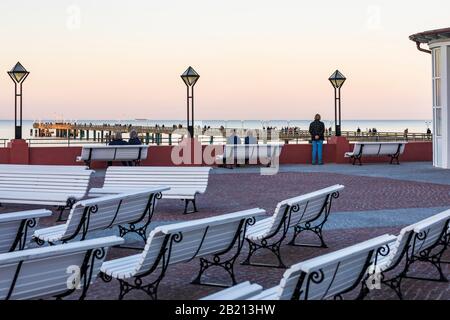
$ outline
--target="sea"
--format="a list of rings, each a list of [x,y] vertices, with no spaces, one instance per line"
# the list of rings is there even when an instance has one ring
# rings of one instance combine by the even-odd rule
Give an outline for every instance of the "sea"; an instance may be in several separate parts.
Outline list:
[[[370,129],[376,128],[378,132],[403,132],[406,128],[411,133],[425,133],[432,125],[432,120],[343,120],[341,131],[356,131],[358,127],[363,131],[367,131]],[[307,130],[311,120],[215,120],[195,120],[195,126],[218,128],[222,126],[226,128],[249,129],[260,129],[270,127],[280,129],[284,127],[297,127],[301,130]],[[139,119],[131,120],[77,120],[76,123],[97,124],[102,124],[106,123],[112,125],[117,124],[137,126],[154,126],[157,124],[161,126],[171,127],[179,124],[186,125],[186,120],[161,120]],[[14,120],[0,120],[0,139],[10,139],[14,137]],[[23,120],[23,139],[32,138],[32,126],[35,121],[31,120]],[[328,120],[323,120],[327,128],[334,127],[334,121]],[[55,120],[40,120],[40,122],[55,122]],[[74,122],[69,120],[57,120],[57,122]]]

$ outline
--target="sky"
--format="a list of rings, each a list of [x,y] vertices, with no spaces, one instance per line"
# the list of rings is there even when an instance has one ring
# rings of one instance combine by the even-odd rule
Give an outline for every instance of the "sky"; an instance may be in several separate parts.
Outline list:
[[[125,120],[138,118],[155,119],[184,119],[186,111],[186,88],[180,76],[190,64],[201,76],[195,87],[195,114],[197,119],[311,119],[318,111],[326,120],[334,117],[334,93],[328,78],[337,68],[348,78],[342,89],[342,119],[431,119],[431,57],[418,51],[407,36],[417,32],[450,26],[450,0],[409,1],[355,0],[330,1],[266,0],[158,0],[71,0],[1,0],[0,5],[0,37],[1,41],[0,78],[0,119],[11,119],[13,115],[13,83],[6,73],[18,60],[31,72],[23,86],[24,118],[33,120],[46,119],[68,120],[97,119]]]

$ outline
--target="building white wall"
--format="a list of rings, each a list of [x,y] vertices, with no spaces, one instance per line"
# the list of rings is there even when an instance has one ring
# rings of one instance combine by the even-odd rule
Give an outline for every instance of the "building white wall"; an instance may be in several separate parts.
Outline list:
[[[436,41],[429,44],[431,50],[432,49],[440,48],[440,73],[441,85],[440,90],[441,122],[441,135],[438,137],[436,130],[438,123],[436,118],[435,105],[436,103],[434,95],[433,98],[433,165],[442,168],[450,169],[450,109],[449,111],[450,103],[450,42],[448,39],[444,41]],[[435,82],[433,79],[433,95],[435,94]]]

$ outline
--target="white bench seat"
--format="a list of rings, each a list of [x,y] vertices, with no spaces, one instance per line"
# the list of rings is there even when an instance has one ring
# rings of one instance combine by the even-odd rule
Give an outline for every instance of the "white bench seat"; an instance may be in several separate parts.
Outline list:
[[[78,156],[76,160],[79,162],[83,162],[90,167],[92,161],[131,161],[135,163],[135,164],[139,164],[141,160],[146,160],[148,156],[148,145],[83,145],[81,156]]]
[[[286,237],[289,230],[293,230],[294,234],[289,244],[297,246],[318,246],[311,244],[300,244],[296,243],[297,237],[303,232],[312,232],[317,235],[320,241],[319,247],[326,247],[322,233],[322,228],[328,218],[331,208],[332,200],[338,197],[340,191],[344,189],[344,185],[335,185],[303,195],[282,201],[277,206],[273,215],[257,222],[253,226],[249,227],[246,237],[249,247],[248,255],[243,264],[257,266],[279,267],[283,268],[286,267],[281,257],[280,247]],[[252,263],[251,259],[254,253],[261,249],[266,249],[271,251],[278,258],[278,265],[268,264]]]
[[[33,235],[34,237],[43,241],[46,242],[54,243],[55,242],[60,241],[65,232],[67,228],[66,224],[60,224],[62,225],[58,225],[36,230]]]
[[[0,214],[0,253],[10,252],[17,250],[22,250],[26,248],[32,235],[34,230],[38,224],[39,218],[47,217],[52,215],[51,211],[43,209],[33,210]]]
[[[276,298],[278,298],[280,287],[278,286],[276,286],[262,291],[261,292],[249,297],[245,298],[245,300],[279,300]],[[243,300],[244,298],[241,299],[239,296],[239,300]],[[236,300],[236,298],[232,299],[230,300]]]
[[[119,245],[125,241],[121,238],[114,236],[72,243],[0,254],[0,300],[18,300],[44,298],[55,296],[62,298],[76,292],[80,292],[80,299],[84,299],[90,286],[95,280],[107,252],[108,247]],[[70,281],[73,275],[75,280],[80,280],[74,282]],[[80,274],[73,274],[78,270]],[[79,290],[77,288],[79,282]]]
[[[248,281],[241,283],[231,287],[223,290],[217,293],[208,296],[199,300],[236,300],[236,296],[239,296],[239,300],[244,300],[251,297],[256,295],[262,292],[263,288],[261,285],[256,284],[252,284]]]
[[[196,199],[197,195],[205,192],[208,184],[210,167],[109,167],[106,172],[104,184],[102,188],[92,188],[88,195],[94,197],[110,194],[120,193],[147,187],[166,186],[170,188],[162,193],[163,199],[179,199],[185,201],[184,214],[188,213],[197,212]],[[192,202],[193,210],[188,211],[188,204]]]
[[[370,274],[366,272],[370,264],[376,261],[379,254],[390,243],[395,240],[395,236],[386,234],[346,248],[310,259],[292,266],[284,273],[279,285],[262,291],[249,282],[238,290],[228,289],[203,298],[205,300],[217,299],[238,300],[246,299],[253,300],[322,300],[336,298],[342,298],[343,294],[351,291],[361,284],[363,289],[365,286],[365,281]],[[256,288],[254,295],[249,296],[246,292],[251,291],[250,285]]]
[[[217,155],[216,157],[216,161],[219,165],[223,165],[232,168],[236,164],[260,164],[268,166],[277,166],[279,162],[279,158],[283,145],[281,144],[235,144],[237,145],[228,144],[224,146],[223,154]]]
[[[0,165],[0,203],[40,205],[58,206],[60,211],[60,218],[64,209],[71,208],[74,202],[83,198],[86,196],[90,178],[93,171],[89,170],[84,166],[62,166],[50,165],[46,166],[42,165]]]
[[[120,282],[120,289],[119,300],[123,298],[130,290],[144,290],[152,299],[156,299],[158,286],[170,265],[187,262],[195,258],[200,258],[200,270],[193,283],[202,284],[201,279],[204,272],[210,267],[220,267],[226,270],[231,277],[232,283],[236,283],[233,268],[234,263],[240,252],[244,241],[244,235],[248,225],[254,222],[258,216],[264,215],[265,211],[261,209],[252,209],[208,218],[159,226],[150,232],[145,248],[142,253],[127,257],[107,261],[101,266],[102,278],[106,281],[110,281],[114,278]],[[148,284],[144,284],[144,278],[149,275],[157,276],[157,280]],[[205,258],[210,255],[215,255],[211,261]]]
[[[353,166],[357,160],[361,166],[362,164],[361,158],[364,156],[374,157],[387,156],[391,158],[390,163],[392,164],[395,159],[397,164],[399,164],[399,156],[403,154],[406,146],[407,142],[403,141],[395,142],[354,142],[354,148],[352,152],[347,152],[343,155],[347,158],[353,159]]]
[[[111,229],[113,227],[118,226],[122,236],[129,232],[134,232],[138,234],[146,241],[146,229],[152,217],[156,204],[161,192],[168,189],[167,187],[160,187],[113,195],[85,200],[75,203],[65,224],[45,228],[36,230],[33,236],[39,245],[46,242],[53,243],[60,241],[66,242],[80,236],[83,241],[89,232],[97,230]],[[135,224],[141,222],[145,224],[137,228],[126,229],[124,225],[131,224],[135,225]]]

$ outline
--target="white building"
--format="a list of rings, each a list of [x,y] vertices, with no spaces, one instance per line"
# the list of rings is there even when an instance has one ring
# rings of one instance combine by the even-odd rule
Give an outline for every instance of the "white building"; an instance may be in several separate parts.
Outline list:
[[[425,52],[430,53],[432,58],[432,75],[433,97],[433,165],[442,168],[450,169],[450,27],[443,29],[433,30],[411,35],[410,39],[416,43],[419,50]],[[427,44],[430,50],[423,49],[420,44]]]

